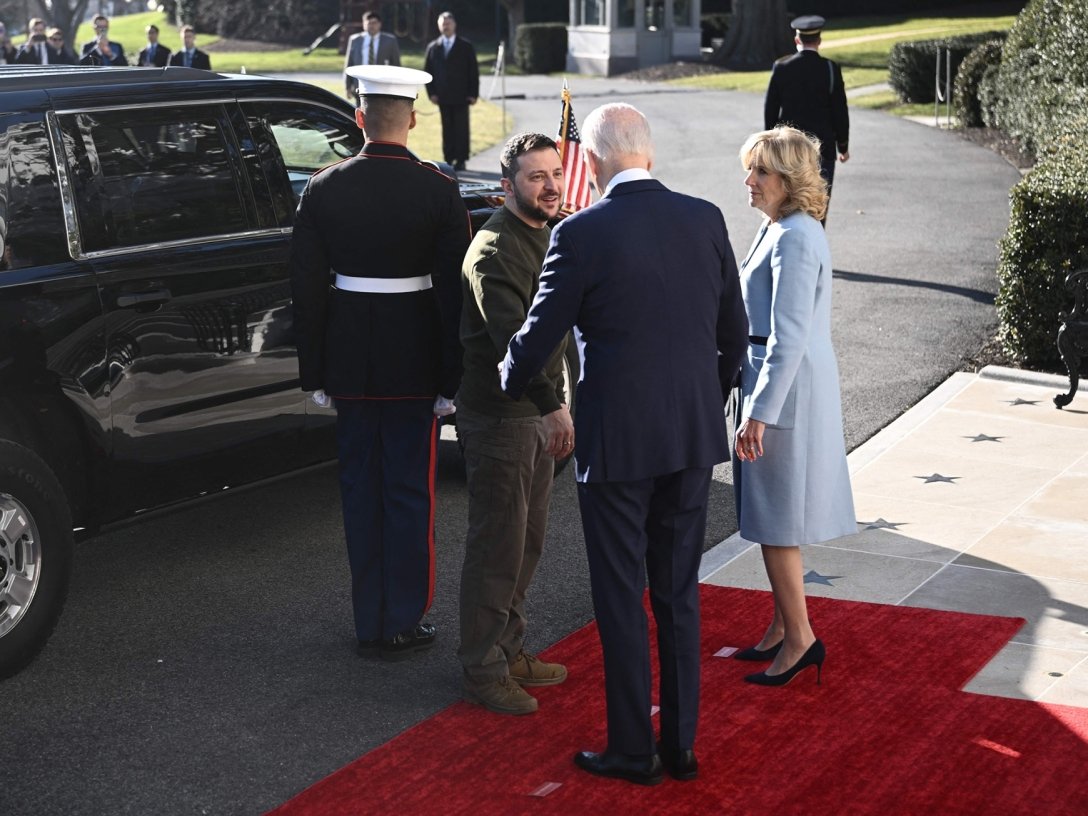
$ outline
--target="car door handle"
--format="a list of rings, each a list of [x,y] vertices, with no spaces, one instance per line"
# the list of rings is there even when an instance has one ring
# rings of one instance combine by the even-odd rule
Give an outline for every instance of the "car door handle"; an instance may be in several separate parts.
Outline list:
[[[157,306],[170,300],[172,297],[170,290],[165,288],[147,292],[131,293],[125,293],[118,296],[116,305],[120,308],[142,307]]]

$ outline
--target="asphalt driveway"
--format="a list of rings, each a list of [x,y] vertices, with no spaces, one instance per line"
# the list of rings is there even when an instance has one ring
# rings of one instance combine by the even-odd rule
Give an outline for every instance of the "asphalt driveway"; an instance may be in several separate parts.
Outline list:
[[[0,685],[0,812],[7,814],[254,814],[263,812],[458,698],[459,672],[456,656],[456,596],[465,527],[465,486],[456,445],[446,440],[440,453],[436,602],[429,619],[439,626],[438,646],[419,659],[396,665],[358,658],[353,651],[347,571],[334,470],[327,467],[100,535],[77,549],[71,597],[57,632],[34,666]],[[1008,223],[1008,190],[1019,174],[999,157],[956,136],[873,112],[853,110],[852,161],[839,169],[828,226],[836,272],[835,338],[840,359],[848,447],[857,446],[936,386],[993,332],[996,244]],[[759,95],[578,78],[572,84],[576,114],[582,118],[601,101],[629,101],[649,115],[657,143],[655,174],[671,188],[713,200],[724,211],[737,255],[744,254],[760,220],[747,206],[736,150],[762,120]],[[547,546],[530,602],[531,648],[541,649],[590,620],[591,608],[573,482],[569,471],[556,483]],[[519,128],[555,133],[560,115],[559,81],[548,76],[507,79],[507,105]],[[708,544],[728,536],[734,527],[726,470],[720,467],[712,505]],[[497,174],[497,147],[471,160],[470,175]]]

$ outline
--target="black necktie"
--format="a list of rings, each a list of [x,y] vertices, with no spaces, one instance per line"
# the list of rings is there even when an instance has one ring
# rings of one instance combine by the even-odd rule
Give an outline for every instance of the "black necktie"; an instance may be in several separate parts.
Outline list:
[[[376,64],[376,37],[372,36],[369,39],[369,59],[368,61],[370,65]]]

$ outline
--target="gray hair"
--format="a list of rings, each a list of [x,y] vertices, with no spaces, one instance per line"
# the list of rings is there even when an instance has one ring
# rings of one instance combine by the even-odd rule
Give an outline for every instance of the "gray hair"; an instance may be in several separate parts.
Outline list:
[[[624,103],[610,103],[594,109],[586,118],[581,129],[582,144],[604,162],[611,161],[621,156],[643,156],[652,159],[654,150],[649,123],[644,115],[631,105]]]

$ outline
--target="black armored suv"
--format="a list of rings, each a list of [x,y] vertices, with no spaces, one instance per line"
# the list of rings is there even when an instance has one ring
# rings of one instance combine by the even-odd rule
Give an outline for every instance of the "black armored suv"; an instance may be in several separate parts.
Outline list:
[[[358,152],[364,141],[349,103],[310,85],[253,76],[230,76],[180,67],[107,69],[30,66],[0,68],[0,679],[28,663],[48,639],[64,602],[74,539],[151,509],[281,474],[334,457],[332,409],[320,409],[300,391],[292,335],[287,260],[295,202],[313,171]],[[465,185],[462,194],[477,227],[501,199]]]

